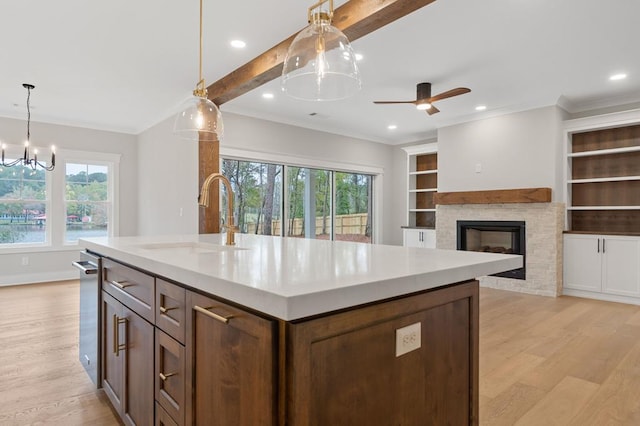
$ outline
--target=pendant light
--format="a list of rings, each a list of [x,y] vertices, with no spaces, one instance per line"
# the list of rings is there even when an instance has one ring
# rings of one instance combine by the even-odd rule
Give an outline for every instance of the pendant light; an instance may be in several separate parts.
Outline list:
[[[203,38],[203,0],[200,0],[200,31],[199,36],[200,40],[199,61],[199,80],[193,93],[193,97],[189,99],[184,103],[180,113],[176,116],[174,124],[174,133],[185,139],[210,141],[221,140],[223,133],[223,123],[220,111],[216,105],[207,98],[207,91],[205,82],[202,76]]]
[[[3,144],[1,148],[1,166],[5,167],[22,166],[27,166],[35,170],[39,167],[46,171],[53,171],[55,167],[55,146],[50,147],[52,152],[50,162],[48,166],[38,161],[38,153],[37,149],[33,149],[33,157],[31,157],[30,140],[30,120],[31,116],[30,109],[30,92],[36,87],[33,85],[28,83],[24,83],[23,86],[28,91],[26,104],[27,108],[27,138],[24,147],[24,152],[23,157],[14,160],[8,163],[5,162],[5,150],[6,146]]]
[[[308,8],[308,18],[309,26],[304,29],[295,37],[288,50],[284,63],[282,77],[282,89],[290,97],[303,100],[322,101],[336,100],[346,98],[356,93],[362,87],[354,53],[347,37],[338,29],[330,24],[334,15],[333,0],[322,0]],[[322,11],[322,4],[329,2],[329,12]]]

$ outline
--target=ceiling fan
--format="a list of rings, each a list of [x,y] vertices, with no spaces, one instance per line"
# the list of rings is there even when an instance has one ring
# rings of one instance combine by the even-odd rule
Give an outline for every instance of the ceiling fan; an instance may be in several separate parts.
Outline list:
[[[375,104],[414,104],[418,110],[425,110],[430,116],[440,111],[432,104],[435,102],[444,99],[464,94],[470,92],[470,89],[461,87],[449,90],[433,96],[431,96],[431,83],[424,82],[417,84],[417,91],[416,100],[412,101],[374,101]]]

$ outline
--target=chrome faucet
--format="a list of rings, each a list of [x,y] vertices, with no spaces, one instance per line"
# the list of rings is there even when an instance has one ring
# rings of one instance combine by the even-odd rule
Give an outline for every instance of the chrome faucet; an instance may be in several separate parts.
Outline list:
[[[223,226],[226,230],[226,245],[235,245],[234,232],[235,234],[236,229],[234,225],[233,212],[233,200],[234,196],[230,181],[223,175],[219,173],[211,173],[205,180],[202,186],[200,194],[198,198],[198,205],[208,208],[210,199],[209,193],[209,189],[212,182],[219,180],[223,183],[226,188],[228,201],[227,204],[227,224]]]

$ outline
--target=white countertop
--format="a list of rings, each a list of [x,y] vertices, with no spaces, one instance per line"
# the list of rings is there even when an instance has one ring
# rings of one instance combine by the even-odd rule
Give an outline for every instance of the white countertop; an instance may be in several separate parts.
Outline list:
[[[197,289],[284,320],[293,320],[449,284],[522,267],[522,256],[382,245],[236,234],[236,247],[224,246],[224,234],[99,238],[80,239],[81,247]]]

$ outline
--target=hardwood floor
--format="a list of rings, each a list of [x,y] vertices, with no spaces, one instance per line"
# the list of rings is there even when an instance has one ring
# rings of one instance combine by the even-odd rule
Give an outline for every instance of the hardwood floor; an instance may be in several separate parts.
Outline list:
[[[568,297],[554,299],[483,288],[480,294],[480,425],[640,425],[640,307]],[[78,325],[78,281],[0,288],[0,425],[56,424],[61,425],[119,425],[102,391],[96,390],[77,359]]]
[[[31,425],[40,424],[65,425],[119,425],[102,391],[96,389],[78,360],[79,281],[66,281],[57,283],[0,287],[0,425]]]
[[[486,425],[640,425],[640,307],[636,306],[569,297],[547,298],[489,289],[481,289],[480,306],[480,424]]]

